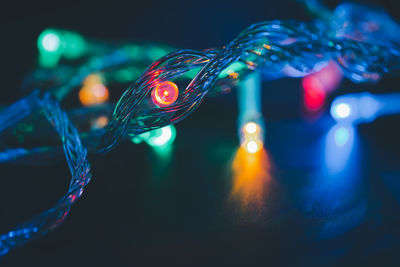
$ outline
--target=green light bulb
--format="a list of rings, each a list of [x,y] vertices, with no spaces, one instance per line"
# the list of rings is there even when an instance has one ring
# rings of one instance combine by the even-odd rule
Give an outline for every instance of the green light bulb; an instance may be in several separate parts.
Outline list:
[[[58,33],[55,31],[51,29],[47,29],[40,34],[38,38],[38,47],[40,51],[51,52],[55,53],[60,51],[61,45],[61,39]]]
[[[63,56],[68,59],[74,59],[78,58],[83,54],[85,53],[87,49],[87,45],[84,39],[81,35],[72,32],[64,31],[62,35],[62,42],[64,47],[63,52]]]

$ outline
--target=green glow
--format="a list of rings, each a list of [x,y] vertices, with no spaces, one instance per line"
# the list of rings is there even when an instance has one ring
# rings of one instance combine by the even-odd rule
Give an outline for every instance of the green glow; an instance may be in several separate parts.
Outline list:
[[[39,62],[40,66],[49,68],[57,66],[59,60],[61,56],[62,48],[62,42],[60,34],[56,31],[52,29],[45,29],[39,36],[37,41],[37,45],[39,50]]]
[[[86,52],[87,48],[87,44],[82,36],[76,33],[64,31],[62,35],[62,42],[64,47],[63,52],[63,56],[65,56],[65,58],[71,59],[75,59],[79,57]]]
[[[184,78],[189,79],[193,79],[197,74],[200,70],[200,68],[196,68],[192,69],[186,72],[181,76]]]
[[[124,48],[124,49],[130,56],[135,58],[138,57],[138,56],[141,52],[141,48],[137,45],[126,45]]]
[[[159,158],[159,160],[169,160],[171,156],[172,150],[173,152],[173,148],[172,144],[168,144],[166,145],[153,147],[153,150],[155,153]]]
[[[116,71],[114,76],[117,81],[119,82],[126,83],[131,82],[138,78],[139,74],[141,74],[141,73],[137,68],[129,67],[131,68],[127,68]]]
[[[149,145],[154,147],[156,146],[158,147],[171,144],[173,143],[176,137],[176,130],[174,126],[173,125],[169,125],[162,128],[157,129],[150,132],[150,136],[145,140]]]
[[[61,47],[61,39],[58,33],[55,31],[51,29],[47,29],[40,34],[38,38],[38,46],[39,50],[43,50],[49,52],[57,52]]]
[[[136,143],[137,144],[141,142],[142,140],[144,141],[149,145],[153,147],[156,147],[161,149],[169,147],[174,141],[176,137],[176,129],[173,125],[169,125],[162,128],[157,129],[147,132],[144,133],[138,136],[136,136],[132,138],[132,142]]]
[[[69,59],[75,59],[81,56],[85,53],[87,49],[87,45],[83,37],[78,34],[71,32],[62,30],[46,29],[39,36],[37,42],[38,47],[39,51],[39,64],[43,67],[51,68],[56,66],[61,58],[62,57]]]
[[[165,49],[158,47],[150,47],[148,50],[149,55],[151,60],[155,61],[164,56],[168,53],[167,52]]]
[[[140,136],[136,136],[131,139],[133,143],[138,144],[142,142],[143,140]]]
[[[43,67],[50,68],[57,66],[59,60],[61,56],[60,53],[56,53],[44,51],[41,51],[39,54],[39,65]]]

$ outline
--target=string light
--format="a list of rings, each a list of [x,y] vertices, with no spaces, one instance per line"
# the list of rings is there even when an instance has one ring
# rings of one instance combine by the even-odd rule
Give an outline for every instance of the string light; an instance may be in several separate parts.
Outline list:
[[[153,63],[124,93],[118,102],[109,123],[92,142],[90,132],[86,137],[85,144],[97,152],[105,152],[113,148],[127,136],[136,136],[152,130],[161,129],[161,135],[152,139],[155,145],[166,145],[173,136],[173,132],[163,128],[172,123],[176,123],[187,117],[198,107],[220,79],[224,71],[235,63],[242,66],[234,71],[227,71],[226,75],[232,79],[246,79],[252,70],[262,71],[297,77],[308,75],[318,70],[330,60],[334,60],[342,70],[345,77],[354,82],[376,82],[383,74],[398,70],[400,63],[400,49],[388,30],[385,25],[393,24],[389,17],[378,28],[383,31],[371,31],[360,26],[352,14],[358,7],[347,4],[346,8],[350,8],[344,19],[345,8],[341,7],[341,12],[333,12],[330,20],[323,23],[286,21],[262,22],[251,26],[238,35],[233,41],[219,49],[210,49],[201,51],[181,50],[170,53]],[[62,99],[75,86],[81,83],[81,79],[95,70],[102,70],[129,62],[129,56],[118,50],[100,59],[94,59],[79,68],[78,74],[67,84],[54,89],[44,99],[38,97],[39,93],[28,96],[0,112],[0,126],[2,130],[15,124],[38,108],[44,108],[48,119],[58,132],[61,138],[72,176],[69,192],[51,209],[30,221],[22,224],[6,234],[0,236],[0,255],[6,254],[10,249],[24,244],[31,239],[42,236],[59,225],[66,218],[71,206],[81,195],[84,187],[90,180],[89,166],[86,151],[82,146],[77,132],[57,103],[51,98]],[[376,117],[380,102],[368,96],[358,98],[350,97],[348,103],[351,111],[348,119],[370,119]],[[262,146],[261,131],[252,133],[251,126],[243,143],[248,153],[256,153]],[[56,54],[63,49],[54,35],[44,36],[38,48],[46,52]],[[189,84],[179,93],[178,87],[171,81],[195,69],[199,70]],[[96,89],[90,93],[104,101],[108,98],[108,89],[104,85],[91,87]],[[256,118],[244,118],[248,121],[259,122]],[[375,11],[370,9],[368,16],[373,16]],[[371,109],[360,108],[369,105],[375,107]],[[339,29],[334,25],[347,25]],[[339,134],[339,139],[346,135]],[[149,99],[150,94],[153,105]]]
[[[170,106],[171,105],[177,100],[179,92],[178,88],[176,84],[170,81],[164,81],[156,86],[153,90],[151,96],[152,96],[152,100],[155,105],[162,107]]]
[[[54,52],[60,49],[61,45],[61,41],[59,36],[53,31],[47,30],[49,31],[45,31],[39,36],[38,41],[38,45],[39,49],[42,49],[48,52]]]
[[[176,129],[173,125],[169,125],[164,127],[150,131],[134,137],[132,138],[132,142],[138,144],[144,141],[149,145],[153,147],[166,147],[172,144],[174,141],[176,137]]]
[[[253,122],[248,122],[250,123],[247,123],[244,127],[246,134],[254,134],[258,131],[258,127],[259,128],[257,124]]]
[[[247,142],[246,146],[246,150],[250,153],[252,154],[256,153],[259,149],[259,144],[258,146],[257,142],[252,140],[252,141]]]

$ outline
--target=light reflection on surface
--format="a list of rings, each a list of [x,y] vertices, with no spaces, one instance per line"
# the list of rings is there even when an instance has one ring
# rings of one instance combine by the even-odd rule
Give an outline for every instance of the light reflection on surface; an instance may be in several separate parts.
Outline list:
[[[352,125],[342,124],[337,124],[329,130],[327,136],[325,146],[325,164],[328,174],[335,174],[340,172],[350,165],[349,161],[352,156],[357,157],[355,150],[356,143],[355,136],[355,130]]]
[[[265,198],[268,192],[268,185],[271,179],[270,169],[271,169],[270,159],[264,147],[255,153],[248,153],[243,146],[239,146],[232,163],[233,183],[231,193],[231,197],[236,200],[239,200],[243,208],[247,208],[251,206],[258,207],[263,206]]]
[[[361,178],[361,157],[358,144],[358,139],[357,130],[351,125],[335,124],[328,132],[322,148],[324,155],[322,165],[320,169],[315,170],[311,177],[311,183],[304,192],[305,202],[305,210],[310,217],[317,219],[318,229],[318,235],[322,238],[331,238],[342,234],[350,230],[359,224],[362,220],[366,212],[367,204],[365,193],[364,182]]]

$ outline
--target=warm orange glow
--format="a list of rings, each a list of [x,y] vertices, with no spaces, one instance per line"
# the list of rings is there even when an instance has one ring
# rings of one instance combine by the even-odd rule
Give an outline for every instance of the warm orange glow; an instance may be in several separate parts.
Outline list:
[[[179,92],[178,88],[176,84],[170,81],[164,81],[156,86],[153,90],[151,96],[152,96],[152,100],[155,105],[163,107],[168,106],[172,104],[177,100]]]
[[[240,146],[236,153],[235,157],[232,163],[233,181],[233,186],[231,192],[231,197],[239,200],[244,207],[248,207],[250,205],[260,206],[264,204],[265,197],[268,192],[268,186],[271,179],[270,170],[270,161],[266,151],[264,148],[253,154],[248,153],[243,146]]]
[[[250,134],[256,134],[258,132],[259,128],[258,124],[257,124],[253,122],[248,122],[250,123],[246,123],[244,126],[245,133]]]
[[[271,46],[266,44],[264,44],[263,47],[269,50],[271,49]]]
[[[101,116],[92,121],[92,129],[101,129],[103,128],[108,124],[109,120],[107,116]]]
[[[108,100],[109,96],[109,92],[107,88],[102,84],[102,80],[100,76],[96,74],[92,74],[87,76],[83,83],[83,86],[79,92],[79,98],[82,105],[89,106],[95,105],[103,103]]]
[[[240,76],[239,75],[238,73],[231,70],[230,71],[229,69],[228,74],[231,79],[236,79]]]
[[[242,127],[243,137],[241,140],[241,144],[245,150],[249,153],[253,154],[258,152],[263,146],[261,131],[260,127],[257,123],[253,122],[248,122]]]

